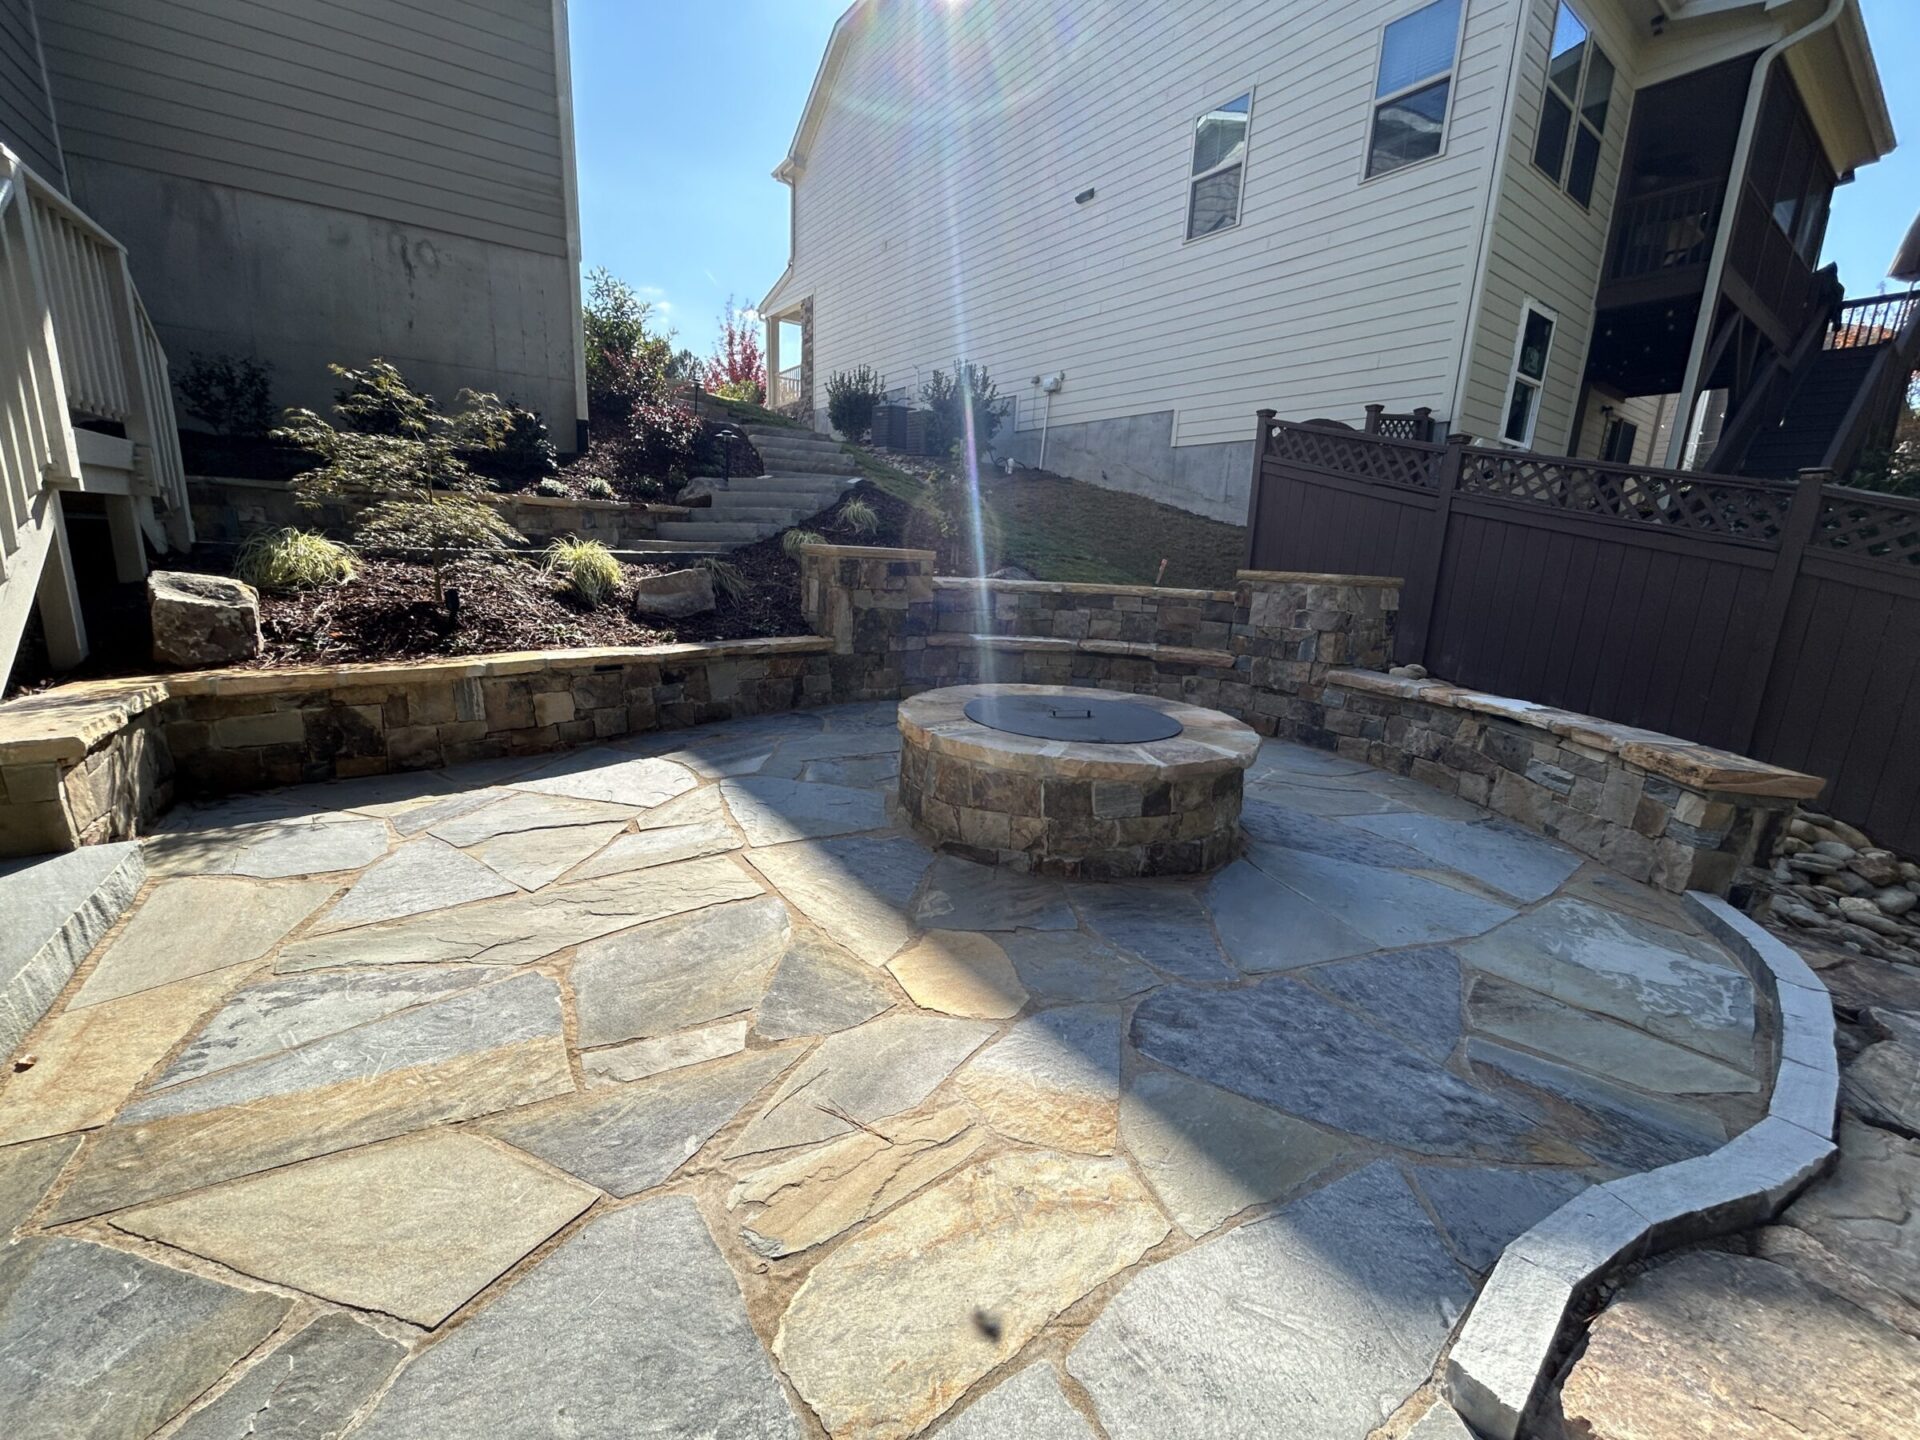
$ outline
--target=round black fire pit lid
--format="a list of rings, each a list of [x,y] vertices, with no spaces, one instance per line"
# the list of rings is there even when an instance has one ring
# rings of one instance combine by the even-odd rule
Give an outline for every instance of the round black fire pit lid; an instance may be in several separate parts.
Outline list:
[[[963,707],[968,718],[988,728],[1028,737],[1094,743],[1142,743],[1172,738],[1182,733],[1182,724],[1160,711],[1134,701],[1039,695],[1002,695],[977,697]]]

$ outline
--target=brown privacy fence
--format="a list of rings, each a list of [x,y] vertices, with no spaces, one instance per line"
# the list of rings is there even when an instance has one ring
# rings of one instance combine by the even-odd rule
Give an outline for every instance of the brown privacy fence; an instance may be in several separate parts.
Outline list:
[[[1395,656],[1454,683],[1649,728],[1829,778],[1824,804],[1889,846],[1920,853],[1920,503],[1831,485],[1820,471],[1782,482],[1600,463],[1456,443],[1416,442],[1328,426],[1280,422],[1260,412],[1249,523],[1251,569],[1396,575],[1405,579]]]

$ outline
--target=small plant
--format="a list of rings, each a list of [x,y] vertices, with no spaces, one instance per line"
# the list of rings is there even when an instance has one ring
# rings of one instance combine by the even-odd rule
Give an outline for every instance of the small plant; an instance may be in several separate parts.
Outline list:
[[[790,557],[796,557],[801,549],[808,546],[826,544],[824,537],[815,532],[797,528],[786,531],[782,537],[782,545],[783,553]]]
[[[183,410],[221,436],[253,438],[265,436],[274,424],[271,388],[272,365],[250,357],[221,353],[209,355],[193,352],[178,385]]]
[[[459,457],[447,419],[438,414],[432,397],[412,391],[396,368],[377,358],[363,371],[329,367],[344,383],[334,410],[339,426],[306,409],[290,410],[273,437],[318,455],[322,464],[294,478],[295,494],[307,506],[347,493],[386,492],[390,495],[364,510],[355,521],[355,539],[364,547],[396,551],[423,550],[429,554],[435,602],[444,603],[449,552],[458,549],[502,549],[525,540],[490,507],[475,497],[486,485]]]
[[[870,503],[863,499],[855,498],[846,501],[840,508],[836,517],[837,525],[860,538],[870,538],[878,532],[880,524],[879,517]]]
[[[568,496],[569,492],[565,483],[557,478],[549,477],[538,481],[533,488],[537,495],[547,498],[564,498]]]
[[[886,381],[870,367],[863,365],[854,370],[834,373],[828,380],[826,388],[828,415],[833,428],[848,439],[858,441],[867,437],[871,430],[874,410],[886,397]]]
[[[584,482],[583,489],[586,496],[591,499],[606,501],[611,501],[617,499],[617,493],[611,481],[600,477],[592,477]]]
[[[554,541],[546,552],[543,568],[549,574],[559,576],[574,593],[589,606],[597,607],[615,595],[622,581],[622,570],[618,561],[602,542],[569,537]]]
[[[237,551],[234,567],[236,577],[264,591],[278,592],[345,582],[354,578],[355,570],[351,550],[319,533],[288,527],[252,535]]]
[[[724,594],[730,603],[737,603],[749,593],[750,586],[738,565],[715,557],[708,557],[699,562],[701,567],[707,571],[715,589]]]

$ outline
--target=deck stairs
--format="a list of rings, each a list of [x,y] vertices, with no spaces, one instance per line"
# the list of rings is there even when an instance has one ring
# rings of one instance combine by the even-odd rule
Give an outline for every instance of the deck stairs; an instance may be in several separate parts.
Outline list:
[[[161,552],[191,547],[193,533],[164,352],[130,277],[124,248],[7,148],[0,145],[0,690],[4,688],[30,621],[37,610],[50,659],[57,669],[77,665],[86,655],[87,645],[62,496],[81,493],[103,497],[118,579],[137,582],[146,572],[148,546]]]
[[[660,523],[657,534],[661,542],[683,542],[728,549],[738,548],[786,530],[831,506],[859,477],[855,463],[838,442],[803,429],[764,424],[737,424],[762,458],[766,473],[756,476],[737,476],[713,497],[711,506],[695,511],[695,518]]]

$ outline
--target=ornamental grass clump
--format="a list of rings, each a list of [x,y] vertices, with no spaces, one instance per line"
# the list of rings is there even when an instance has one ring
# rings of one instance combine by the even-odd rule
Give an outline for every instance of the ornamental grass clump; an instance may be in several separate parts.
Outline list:
[[[798,528],[785,531],[781,541],[783,553],[790,557],[797,557],[799,550],[807,546],[826,544],[824,537],[815,532]]]
[[[547,551],[543,567],[547,573],[558,576],[574,594],[589,606],[598,607],[616,595],[622,579],[622,567],[609,549],[601,542],[569,537],[554,541]]]
[[[234,568],[235,576],[262,591],[279,592],[342,583],[354,579],[355,569],[351,550],[319,533],[290,527],[254,534],[237,551]]]
[[[837,513],[836,520],[839,527],[860,538],[870,538],[878,532],[880,524],[879,517],[870,503],[863,499],[855,498],[845,502]]]

